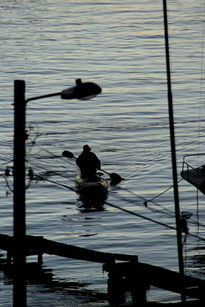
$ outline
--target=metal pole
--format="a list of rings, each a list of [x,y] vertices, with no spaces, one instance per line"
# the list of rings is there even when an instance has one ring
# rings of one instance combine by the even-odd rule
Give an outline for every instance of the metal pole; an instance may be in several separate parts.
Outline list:
[[[179,196],[178,189],[177,170],[176,155],[175,136],[174,125],[173,102],[172,98],[171,79],[170,65],[169,48],[169,46],[168,25],[167,12],[167,7],[166,0],[163,0],[164,23],[165,44],[166,56],[167,79],[168,97],[169,120],[170,132],[171,153],[172,161],[173,182],[174,190],[175,210],[175,214],[177,234],[178,257],[179,269],[179,271],[183,277],[184,274],[183,257],[182,235],[181,231],[180,214]],[[182,300],[184,300],[184,296],[182,294]]]
[[[13,298],[13,306],[18,307],[26,307],[26,292],[25,269],[26,260],[25,251],[26,233],[25,210],[25,141],[26,137],[25,128],[25,111],[26,107],[25,100],[25,82],[21,80],[15,80],[14,83],[14,176],[13,212],[13,222],[14,244],[14,275]]]
[[[60,96],[62,92],[56,92],[58,93],[53,93],[45,95],[33,97],[26,100],[26,103],[34,100],[46,98],[56,96]]]

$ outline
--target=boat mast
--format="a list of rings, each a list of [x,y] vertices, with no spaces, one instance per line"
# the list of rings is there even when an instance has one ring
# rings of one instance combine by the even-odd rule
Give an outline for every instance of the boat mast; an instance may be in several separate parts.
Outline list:
[[[164,25],[165,48],[166,56],[167,83],[168,97],[169,122],[170,132],[171,158],[172,156],[172,169],[173,183],[174,191],[175,211],[176,227],[177,237],[178,255],[179,271],[183,277],[184,274],[183,257],[182,236],[180,218],[179,192],[178,191],[177,169],[176,156],[175,136],[174,125],[173,102],[172,96],[171,81],[170,61],[169,50],[168,22],[167,13],[167,5],[166,0],[163,0]]]

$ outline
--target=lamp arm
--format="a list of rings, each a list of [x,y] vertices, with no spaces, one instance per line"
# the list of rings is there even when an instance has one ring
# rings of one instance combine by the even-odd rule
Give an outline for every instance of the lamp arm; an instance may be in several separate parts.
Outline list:
[[[53,93],[45,95],[32,97],[25,100],[25,103],[29,103],[27,102],[32,101],[34,100],[46,98],[56,96],[60,96],[62,92],[55,92],[57,93]]]

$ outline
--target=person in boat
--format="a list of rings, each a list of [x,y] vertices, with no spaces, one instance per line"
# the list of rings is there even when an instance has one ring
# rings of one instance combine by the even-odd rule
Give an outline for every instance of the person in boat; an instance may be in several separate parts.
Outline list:
[[[76,163],[79,167],[81,172],[81,177],[88,180],[92,181],[96,181],[97,179],[96,172],[101,169],[101,163],[95,153],[91,152],[92,149],[87,145],[84,145],[83,147],[83,151],[79,156],[76,161]]]

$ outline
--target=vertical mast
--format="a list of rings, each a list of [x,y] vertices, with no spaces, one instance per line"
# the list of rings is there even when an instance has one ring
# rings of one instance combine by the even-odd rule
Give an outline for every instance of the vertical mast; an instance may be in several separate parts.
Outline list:
[[[165,48],[166,56],[167,83],[168,97],[169,122],[170,132],[170,141],[171,149],[172,167],[173,183],[174,191],[175,211],[176,225],[177,237],[178,255],[179,271],[182,276],[184,275],[183,257],[182,236],[180,218],[180,213],[179,196],[178,189],[177,168],[176,157],[175,134],[174,125],[173,102],[172,98],[171,79],[170,62],[169,49],[169,45],[168,26],[167,9],[167,5],[166,0],[163,0],[164,25]]]

